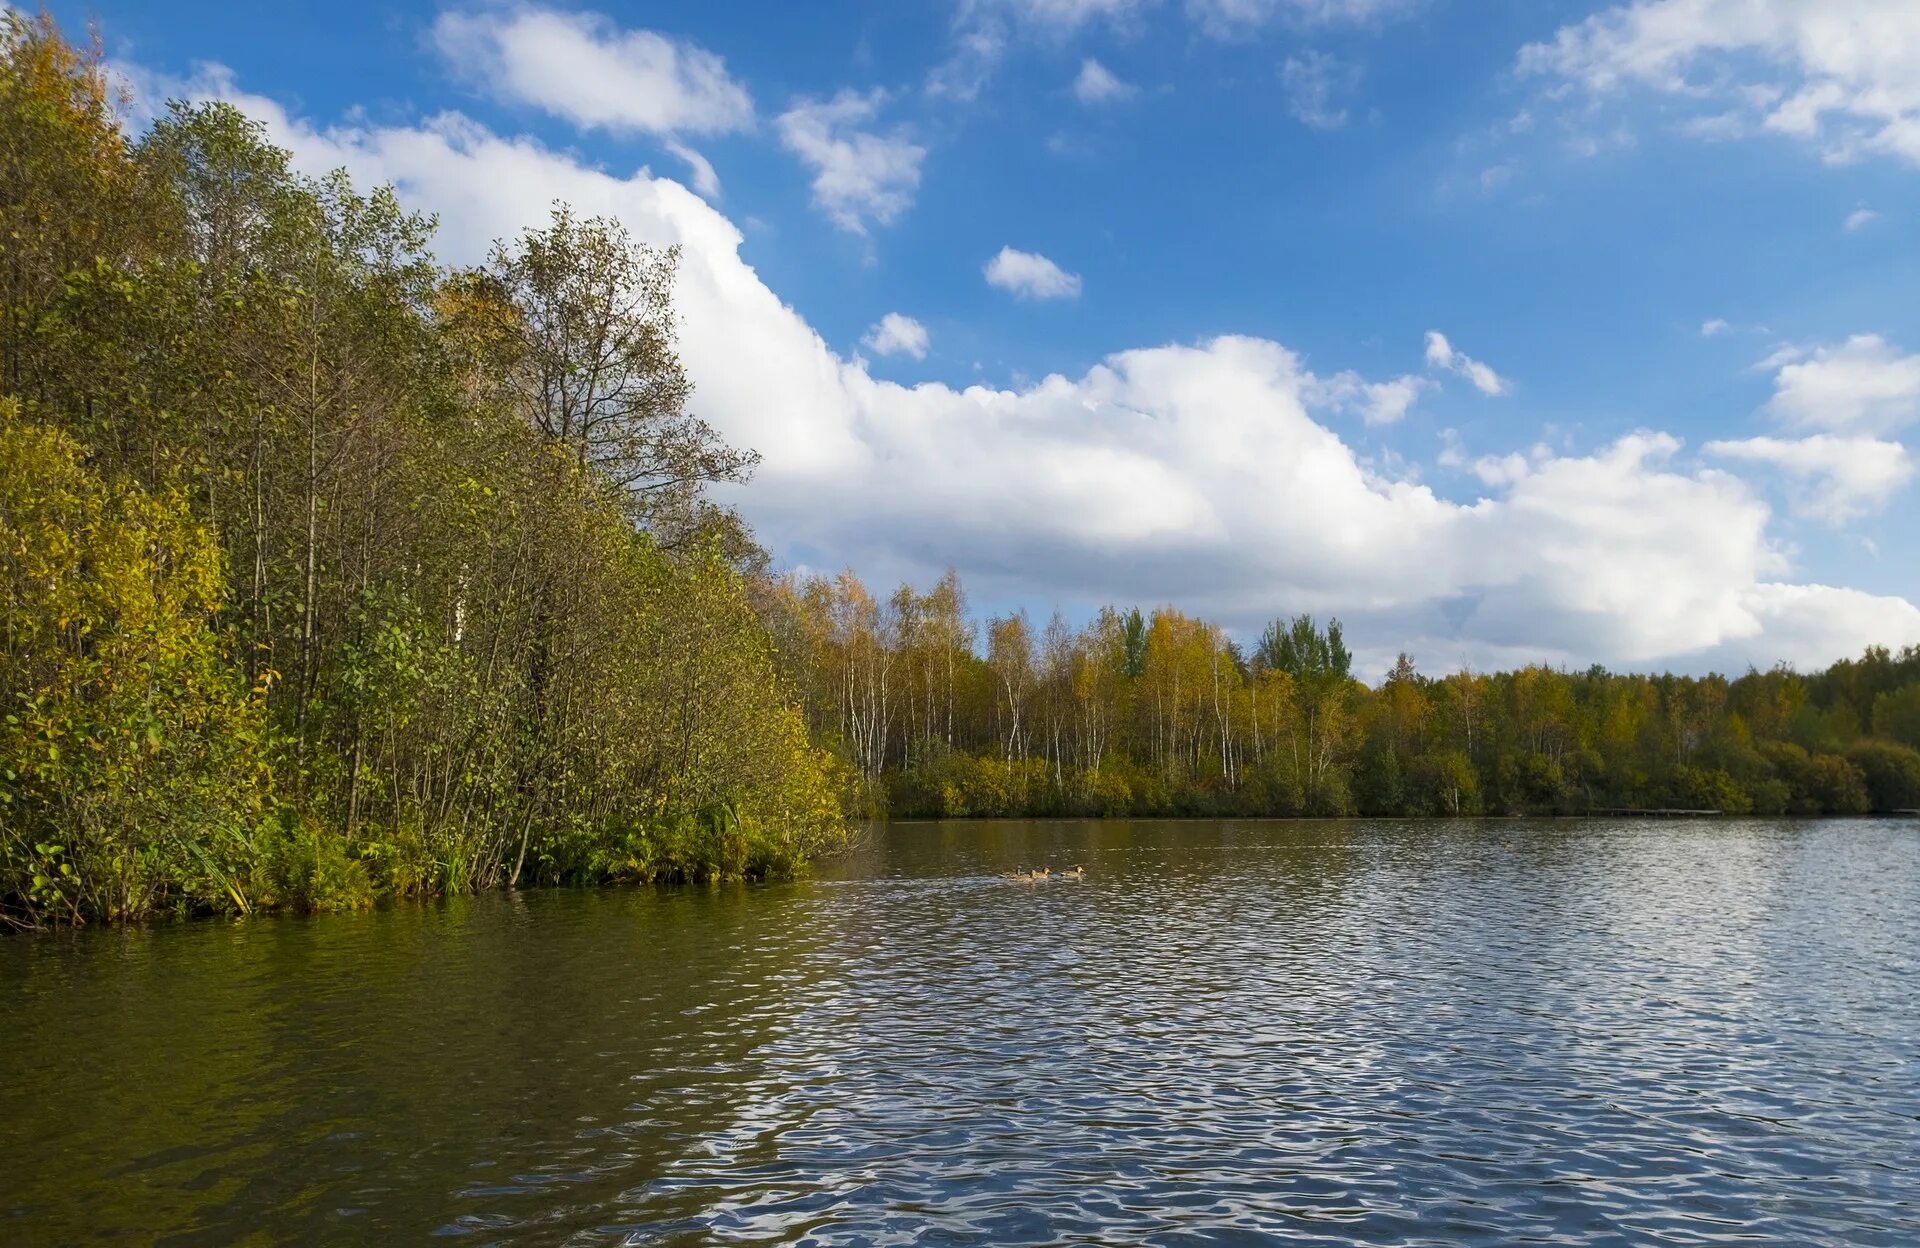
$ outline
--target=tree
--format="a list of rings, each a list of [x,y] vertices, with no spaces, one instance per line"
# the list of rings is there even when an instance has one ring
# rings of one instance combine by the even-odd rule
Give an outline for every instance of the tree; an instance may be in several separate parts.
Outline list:
[[[642,524],[671,549],[717,521],[702,492],[712,483],[745,481],[758,462],[758,455],[728,446],[711,426],[686,410],[692,389],[675,354],[672,290],[679,257],[678,248],[657,249],[634,241],[615,218],[576,218],[566,205],[557,205],[545,230],[529,230],[513,245],[498,244],[484,273],[471,280],[496,289],[494,298],[469,297],[465,314],[484,319],[471,335],[496,346],[496,364],[530,423],[621,492]]]
[[[1912,748],[1920,749],[1920,682],[1896,690],[1878,694],[1873,702],[1872,722],[1874,733]]]
[[[0,921],[31,927],[52,922],[139,918],[168,908],[250,903],[251,840],[261,816],[263,724],[212,623],[221,605],[222,563],[210,535],[192,520],[183,497],[110,486],[82,464],[83,448],[62,433],[22,418],[13,400],[0,400],[0,698]]]
[[[98,45],[81,50],[62,39],[51,18],[0,8],[0,260],[0,390],[33,400],[57,380],[57,358],[46,351],[49,332],[61,329],[54,318],[69,274],[91,270],[99,262],[131,262],[140,251],[134,207],[140,188],[115,116],[116,101]]]
[[[1324,630],[1317,627],[1310,615],[1301,614],[1285,625],[1277,620],[1269,625],[1260,639],[1258,653],[1266,665],[1293,678],[1305,731],[1305,771],[1310,787],[1324,783],[1348,728],[1346,713],[1353,658],[1345,645],[1339,620],[1331,620]]]
[[[1010,761],[1022,750],[1026,726],[1024,721],[1034,664],[1032,631],[1025,611],[992,620],[988,628],[989,649],[988,662],[998,682],[1004,701],[1005,758]]]
[[[1848,750],[1846,760],[1862,773],[1872,810],[1883,812],[1901,810],[1920,809],[1920,751],[1889,742],[1861,741]]]

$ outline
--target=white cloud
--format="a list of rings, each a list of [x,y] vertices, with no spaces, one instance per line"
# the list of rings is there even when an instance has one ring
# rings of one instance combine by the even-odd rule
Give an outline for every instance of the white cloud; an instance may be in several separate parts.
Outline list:
[[[1124,29],[1155,0],[960,0],[954,21],[954,48],[948,59],[928,74],[927,92],[965,102],[975,99],[994,74],[1018,37],[1059,44],[1083,27],[1099,20]]]
[[[1454,372],[1465,377],[1482,393],[1491,396],[1499,396],[1510,392],[1510,383],[1489,366],[1456,350],[1445,335],[1438,331],[1427,331],[1425,357],[1429,366]]]
[[[1731,328],[1729,322],[1720,318],[1712,318],[1703,322],[1700,328],[1701,335],[1705,337],[1716,337],[1727,333]]]
[[[1094,58],[1087,58],[1083,62],[1072,88],[1075,96],[1081,103],[1092,105],[1114,102],[1131,97],[1138,89],[1120,79]]]
[[[1393,424],[1403,419],[1418,400],[1420,394],[1434,384],[1424,378],[1407,375],[1381,382],[1368,382],[1357,373],[1346,371],[1319,380],[1317,389],[1311,388],[1305,393],[1310,406],[1338,411],[1358,413],[1368,426]]]
[[[776,121],[783,145],[814,171],[813,190],[815,202],[841,228],[864,235],[869,222],[886,225],[910,207],[919,183],[925,149],[898,133],[882,135],[861,128],[862,124],[873,121],[888,97],[882,89],[863,94],[846,89],[826,101],[801,98]]]
[[[1816,348],[1810,355],[1793,348],[1778,352],[1765,363],[1779,362],[1774,394],[1767,409],[1772,416],[1792,427],[1858,434],[1883,434],[1898,430],[1920,418],[1920,354],[1904,354],[1876,334],[1852,336],[1842,345]]]
[[[720,56],[647,30],[624,30],[604,16],[523,5],[500,10],[441,13],[433,27],[434,42],[442,54],[467,80],[504,98],[530,104],[582,126],[622,131],[713,133],[744,129],[753,125],[754,111],[749,92],[730,77]]]
[[[1881,153],[1920,164],[1920,7],[1909,0],[1633,0],[1560,28],[1551,40],[1526,46],[1518,62],[1523,72],[1550,76],[1602,95],[1635,86],[1700,106],[1691,128],[1721,137],[1767,131],[1810,141],[1827,159],[1841,161]]]
[[[963,29],[955,35],[955,48],[947,60],[929,72],[925,85],[928,95],[948,98],[964,103],[972,102],[988,82],[1004,57],[1009,43],[1009,34],[1005,24],[996,20],[988,20]]]
[[[889,312],[871,328],[862,341],[871,350],[880,355],[905,354],[917,360],[925,358],[929,347],[929,335],[924,325],[915,319],[895,312]]]
[[[346,167],[363,186],[391,181],[407,204],[442,215],[441,251],[450,262],[478,260],[492,240],[545,220],[553,198],[624,219],[641,239],[683,247],[676,299],[696,410],[731,439],[765,453],[758,479],[730,495],[781,554],[858,570],[880,585],[956,565],[983,598],[1087,604],[1176,602],[1244,631],[1283,611],[1337,611],[1383,667],[1400,644],[1437,663],[1527,660],[1621,665],[1821,664],[1868,644],[1920,641],[1920,611],[1905,599],[1789,582],[1789,562],[1769,535],[1770,509],[1738,476],[1676,467],[1674,438],[1638,433],[1587,455],[1529,458],[1525,470],[1469,504],[1450,501],[1417,483],[1380,475],[1312,411],[1328,384],[1281,344],[1242,336],[1116,352],[1085,372],[1010,388],[893,385],[837,353],[743,261],[734,223],[679,184],[643,172],[620,178],[525,138],[506,138],[454,113],[410,125],[311,126],[213,72],[192,89],[227,96],[263,120],[305,171]]]
[[[1243,38],[1269,25],[1280,23],[1301,26],[1361,23],[1404,14],[1418,8],[1422,0],[1186,0],[1185,10],[1207,35],[1222,39]]]
[[[1526,457],[1517,452],[1512,452],[1502,456],[1485,456],[1474,462],[1473,473],[1483,484],[1494,487],[1509,486],[1525,478],[1531,470],[1531,465]]]
[[[1298,56],[1290,56],[1282,65],[1281,76],[1287,97],[1289,114],[1303,124],[1316,129],[1335,129],[1344,126],[1348,119],[1347,108],[1336,104],[1336,97],[1353,89],[1359,78],[1358,68],[1323,52],[1308,51]]]
[[[1477,180],[1481,193],[1490,195],[1495,193],[1514,180],[1519,171],[1518,165],[1510,160],[1482,169]]]
[[[1844,230],[1848,232],[1854,232],[1864,228],[1880,219],[1881,214],[1874,210],[1863,206],[1850,213],[1845,219],[1843,225]]]
[[[1043,255],[1021,251],[1007,245],[984,266],[983,273],[988,283],[1024,299],[1076,299],[1083,289],[1080,276],[1062,270],[1056,263]]]
[[[716,199],[720,197],[721,189],[717,174],[710,162],[698,151],[677,140],[670,139],[664,144],[668,151],[688,165],[694,189],[705,198]]]
[[[1160,0],[959,0],[953,27],[953,49],[948,59],[928,74],[927,92],[965,102],[975,99],[1015,45],[1030,41],[1057,48],[1085,27],[1098,23],[1123,33],[1138,33],[1141,15],[1159,6]],[[1306,28],[1365,23],[1413,12],[1427,0],[1185,0],[1184,11],[1204,36],[1227,41],[1249,37],[1272,25]],[[1091,60],[1097,78],[1108,71]],[[1085,65],[1075,93],[1084,85],[1087,72]]]
[[[1914,477],[1913,460],[1904,445],[1867,437],[1850,437],[1821,434],[1799,439],[1764,437],[1709,442],[1703,449],[1710,455],[1768,465],[1783,472],[1794,484],[1791,499],[1795,512],[1838,526],[1880,508]]]
[[[975,10],[997,10],[1023,20],[1070,31],[1096,19],[1122,19],[1130,17],[1146,5],[1144,0],[968,0],[963,7]]]

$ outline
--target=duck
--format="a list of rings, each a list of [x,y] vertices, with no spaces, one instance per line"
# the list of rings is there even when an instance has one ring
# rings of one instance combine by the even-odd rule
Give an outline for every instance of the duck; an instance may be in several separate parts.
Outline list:
[[[1041,877],[1037,872],[1021,869],[1002,874],[1003,878],[1010,882],[1033,882]]]
[[[1063,870],[1060,874],[1062,879],[1079,879],[1083,878],[1085,873],[1083,867],[1076,865],[1068,869]]]

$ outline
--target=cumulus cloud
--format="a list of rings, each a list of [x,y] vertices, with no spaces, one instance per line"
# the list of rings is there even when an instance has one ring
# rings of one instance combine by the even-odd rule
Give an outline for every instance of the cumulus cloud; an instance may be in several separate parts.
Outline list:
[[[1689,128],[1711,138],[1770,131],[1812,143],[1828,160],[1843,161],[1879,153],[1920,165],[1920,6],[1904,0],[1633,0],[1560,28],[1551,39],[1525,47],[1519,56],[1519,69],[1604,95],[1635,87],[1660,94],[1698,109]]]
[[[647,30],[624,30],[604,15],[523,5],[499,10],[442,12],[433,25],[434,44],[455,70],[476,85],[509,100],[529,104],[581,126],[620,131],[715,133],[744,129],[753,125],[754,111],[749,92],[730,77],[720,56]]]
[[[1324,52],[1308,51],[1300,55],[1288,57],[1281,67],[1281,78],[1287,97],[1289,114],[1303,124],[1315,129],[1336,129],[1344,126],[1348,119],[1348,110],[1337,102],[1337,97],[1351,90],[1358,83],[1358,68]]]
[[[1856,335],[1841,344],[1810,349],[1785,344],[1760,363],[1762,371],[1775,371],[1774,394],[1764,410],[1773,420],[1795,431],[1814,431],[1797,439],[1767,436],[1711,441],[1703,448],[1709,455],[1768,468],[1784,482],[1789,503],[1796,513],[1838,527],[1881,508],[1914,478],[1914,462],[1906,447],[1879,435],[1894,433],[1920,418],[1920,355],[1906,355],[1876,335]]]
[[[1848,232],[1855,232],[1879,220],[1882,214],[1874,210],[1863,206],[1850,213],[1844,220],[1843,225],[1844,230]]]
[[[1083,287],[1080,276],[1065,271],[1044,255],[1022,251],[1006,246],[985,265],[983,272],[988,283],[1024,299],[1071,299],[1079,296]]]
[[[1764,437],[1708,442],[1704,449],[1710,455],[1773,466],[1790,480],[1792,504],[1796,512],[1838,527],[1878,509],[1911,481],[1915,470],[1910,454],[1902,444],[1865,437],[1852,437],[1823,434],[1799,439]]]
[[[1510,384],[1491,367],[1456,350],[1443,333],[1435,330],[1426,334],[1426,360],[1429,366],[1454,372],[1465,377],[1482,393],[1491,396],[1499,396],[1509,392]]]
[[[1827,661],[1872,642],[1920,641],[1920,611],[1904,599],[1791,581],[1789,560],[1769,535],[1770,508],[1739,476],[1683,465],[1674,438],[1643,432],[1582,455],[1534,454],[1468,503],[1373,469],[1318,417],[1330,383],[1279,342],[1235,336],[1116,352],[1085,371],[1014,387],[891,384],[835,351],[740,256],[741,234],[725,216],[678,183],[643,172],[620,177],[528,139],[505,137],[454,113],[410,125],[314,125],[213,75],[192,89],[226,95],[263,121],[306,171],[345,167],[364,185],[391,181],[407,203],[442,215],[441,252],[453,262],[479,259],[490,241],[544,220],[554,197],[625,220],[641,239],[683,247],[676,297],[697,410],[732,440],[765,453],[758,479],[729,496],[787,560],[856,568],[879,583],[957,566],[982,598],[1079,605],[1176,601],[1246,632],[1281,611],[1338,611],[1360,643],[1408,647],[1429,663],[1517,661],[1703,666]]]
[[[1700,328],[1700,333],[1705,337],[1716,337],[1727,333],[1731,327],[1727,320],[1720,318],[1712,318],[1703,322]]]
[[[918,188],[925,149],[898,132],[882,135],[862,127],[875,120],[888,95],[884,90],[876,89],[865,94],[845,89],[829,100],[798,99],[776,122],[783,145],[814,172],[812,187],[815,202],[841,229],[865,234],[869,223],[888,225],[909,207]]]
[[[1920,419],[1920,354],[1905,354],[1876,334],[1855,335],[1842,344],[1817,348],[1809,354],[1792,347],[1762,363],[1778,363],[1774,394],[1766,408],[1771,416],[1792,427],[1856,434],[1892,433]]]
[[[895,312],[889,312],[871,328],[862,341],[870,350],[880,355],[906,354],[917,360],[925,358],[929,348],[929,335],[924,325],[915,319]]]
[[[1138,89],[1117,77],[1096,59],[1087,58],[1083,62],[1072,88],[1074,96],[1083,104],[1094,105],[1116,102],[1131,97]]]

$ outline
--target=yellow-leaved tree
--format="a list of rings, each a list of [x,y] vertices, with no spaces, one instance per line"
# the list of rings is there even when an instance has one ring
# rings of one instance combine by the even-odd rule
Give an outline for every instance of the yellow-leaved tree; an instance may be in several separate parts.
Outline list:
[[[85,465],[78,442],[23,416],[14,400],[0,400],[0,918],[16,926],[138,917],[169,909],[248,909],[253,843],[264,792],[260,715],[212,624],[224,583],[219,548],[180,496],[109,484]]]

